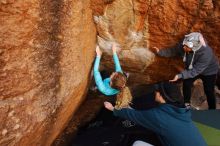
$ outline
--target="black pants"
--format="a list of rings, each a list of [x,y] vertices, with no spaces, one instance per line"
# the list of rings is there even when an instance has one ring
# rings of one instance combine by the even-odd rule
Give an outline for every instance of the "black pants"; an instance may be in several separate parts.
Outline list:
[[[216,109],[216,101],[214,89],[216,80],[216,74],[212,75],[206,75],[208,76],[201,75],[197,76],[194,78],[187,79],[183,80],[183,90],[184,102],[186,103],[190,103],[191,94],[191,90],[193,83],[195,80],[200,78],[203,81],[204,91],[207,97],[207,98],[209,109]]]

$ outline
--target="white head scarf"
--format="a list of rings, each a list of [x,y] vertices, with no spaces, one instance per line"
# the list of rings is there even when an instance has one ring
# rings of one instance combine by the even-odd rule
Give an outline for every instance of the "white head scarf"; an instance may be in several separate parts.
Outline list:
[[[195,32],[185,35],[185,37],[183,41],[183,45],[185,45],[192,49],[193,53],[193,56],[191,62],[189,66],[189,69],[192,69],[193,67],[193,62],[195,54],[195,52],[199,50],[202,46],[206,46],[206,43],[201,33],[197,32]],[[183,62],[187,61],[186,60],[186,52],[184,55]]]

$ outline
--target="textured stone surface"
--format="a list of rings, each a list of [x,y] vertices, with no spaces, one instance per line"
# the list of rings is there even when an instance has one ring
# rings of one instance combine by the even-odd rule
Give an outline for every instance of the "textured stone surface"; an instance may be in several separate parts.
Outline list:
[[[66,125],[72,115],[78,107],[86,94],[92,63],[95,53],[94,51],[96,39],[96,30],[93,22],[91,9],[89,0],[80,1],[74,0],[31,0],[1,0],[0,3],[0,124],[0,146],[19,145],[23,146],[28,145],[50,145],[56,137]]]
[[[191,105],[195,108],[199,110],[209,109],[208,108],[207,98],[204,92],[204,88],[203,85],[202,80],[199,79],[195,81],[192,90]],[[220,109],[220,89],[219,91],[217,87],[215,88],[216,104],[216,108],[219,109]]]
[[[121,48],[119,55],[124,70],[132,73],[131,80],[138,82],[141,81],[149,83],[156,82],[160,80],[171,79],[178,72],[178,68],[182,67],[181,60],[177,60],[176,58],[170,59],[159,58],[153,54],[150,50],[154,45],[162,49],[173,47],[183,38],[185,34],[195,31],[201,32],[208,41],[208,43],[214,50],[218,56],[220,55],[218,48],[220,47],[220,43],[218,39],[220,36],[219,30],[220,26],[220,1],[216,0],[202,0],[198,1],[192,0],[103,0],[92,0],[93,5],[92,5],[94,17],[96,23],[98,34],[97,38],[100,46],[107,54],[110,54],[110,50],[111,42],[117,42]],[[112,59],[108,56],[104,60],[103,64],[108,68],[112,68],[112,64],[108,62]]]
[[[103,66],[109,69],[113,69],[112,57],[110,48],[112,42],[116,42],[120,45],[119,56],[123,69],[131,74],[129,79],[130,85],[151,83],[172,78],[182,66],[181,60],[176,58],[161,58],[154,55],[150,50],[154,45],[162,49],[172,47],[186,34],[192,31],[201,31],[208,42],[220,58],[219,46],[220,31],[220,0],[214,0],[106,0],[16,0],[0,0],[0,124],[0,145],[50,145],[58,134],[62,131],[72,115],[84,99],[84,94],[86,94],[92,62],[95,56],[94,50],[97,39],[100,46],[104,51],[102,62]]]

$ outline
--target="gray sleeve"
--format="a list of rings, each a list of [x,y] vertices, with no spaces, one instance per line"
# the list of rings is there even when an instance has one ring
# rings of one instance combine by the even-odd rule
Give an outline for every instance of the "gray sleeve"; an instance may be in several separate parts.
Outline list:
[[[182,73],[178,74],[177,73],[178,79],[184,78],[183,77]]]
[[[160,56],[165,57],[169,57],[182,56],[184,53],[183,48],[182,41],[180,42],[173,48],[166,49],[160,50],[157,54]]]
[[[181,72],[183,79],[193,78],[202,73],[209,65],[212,58],[210,57],[209,53],[205,52],[204,52],[199,56],[198,61],[193,64],[193,68],[189,70],[185,70]]]

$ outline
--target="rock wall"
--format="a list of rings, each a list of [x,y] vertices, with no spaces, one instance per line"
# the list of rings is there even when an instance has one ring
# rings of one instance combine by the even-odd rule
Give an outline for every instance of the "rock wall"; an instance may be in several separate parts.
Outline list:
[[[94,50],[96,41],[96,32],[89,0],[77,1],[79,0],[1,0],[0,3],[0,124],[0,146],[18,145],[23,146],[33,146],[50,145],[56,137],[64,128],[69,120],[84,98],[87,90],[88,82],[90,78],[90,71],[95,54]]]
[[[220,57],[219,47],[220,29],[220,0],[103,0],[16,0],[0,0],[0,124],[0,145],[6,146],[11,145],[50,145],[56,137],[63,129],[80,104],[84,99],[84,95],[86,94],[93,60],[95,56],[94,48],[97,40],[99,45],[104,51],[102,62],[103,67],[113,70],[113,66],[110,47],[112,42],[117,42],[121,49],[119,49],[119,57],[124,71],[130,72],[130,84],[151,83],[172,78],[182,66],[181,59],[175,58],[163,58],[155,56],[150,49],[154,46],[164,49],[175,46],[185,34],[195,31],[201,32],[208,41],[209,45],[213,48],[216,54]]]
[[[175,58],[171,59],[160,58],[154,55],[150,50],[154,45],[162,49],[173,47],[183,38],[185,34],[195,31],[201,32],[208,41],[208,43],[214,50],[216,54],[220,57],[220,53],[218,49],[220,46],[219,38],[220,38],[220,0],[92,0],[93,5],[92,6],[94,15],[94,19],[96,23],[98,34],[97,38],[100,46],[108,54],[110,54],[110,47],[112,42],[117,42],[120,46],[121,50],[119,56],[124,70],[132,73],[130,79],[132,83],[150,83],[162,80],[174,78],[174,76],[182,66],[181,61]],[[110,55],[104,58],[103,65],[106,67],[112,69],[113,64],[112,64]]]

